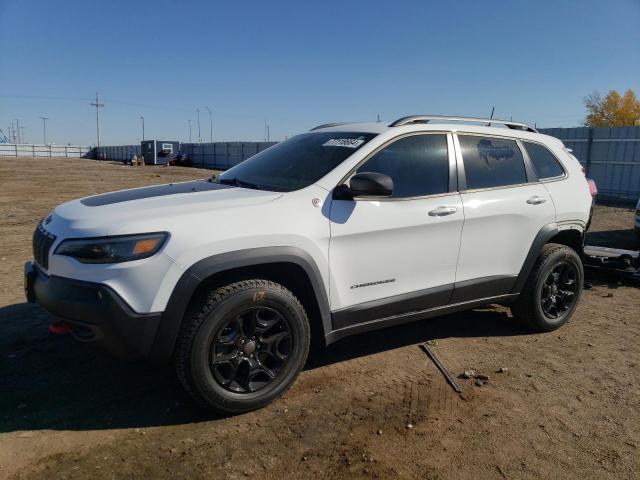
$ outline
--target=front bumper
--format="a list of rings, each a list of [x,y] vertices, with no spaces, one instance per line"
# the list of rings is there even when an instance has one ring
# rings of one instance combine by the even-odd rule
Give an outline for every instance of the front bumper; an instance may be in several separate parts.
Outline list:
[[[54,276],[47,276],[34,263],[26,262],[24,276],[25,294],[29,302],[36,302],[55,317],[68,322],[75,326],[81,339],[95,342],[116,357],[133,360],[147,358],[151,351],[162,315],[162,313],[138,314],[113,290],[106,285]]]

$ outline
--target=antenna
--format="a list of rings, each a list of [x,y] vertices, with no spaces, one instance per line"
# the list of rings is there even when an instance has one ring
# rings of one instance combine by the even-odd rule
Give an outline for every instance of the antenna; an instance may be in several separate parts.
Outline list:
[[[98,91],[97,93],[96,91],[96,98],[95,103],[93,102],[89,105],[97,107],[96,108],[96,116],[97,138],[97,145],[99,148],[100,144],[100,133],[99,112],[99,108],[104,107],[104,104],[99,103]]]
[[[493,106],[491,112],[490,119],[493,119],[494,112],[495,110],[495,106]],[[488,126],[491,126],[491,122],[489,122]]]

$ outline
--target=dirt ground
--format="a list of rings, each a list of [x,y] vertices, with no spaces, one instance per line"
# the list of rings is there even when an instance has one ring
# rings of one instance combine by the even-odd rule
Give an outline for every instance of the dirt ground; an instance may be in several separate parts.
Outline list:
[[[500,307],[480,309],[345,339],[322,354],[315,355],[286,396],[258,412],[218,419],[195,408],[178,386],[170,370],[114,360],[88,345],[46,331],[50,318],[40,307],[24,303],[22,287],[22,264],[31,257],[30,237],[37,221],[64,200],[110,190],[208,176],[210,171],[172,167],[129,167],[86,160],[0,158],[0,478],[304,478],[537,479],[541,478],[622,479],[640,478],[640,289],[592,276],[593,289],[587,290],[571,322],[556,332],[533,335],[512,320],[508,310]],[[632,234],[632,209],[596,207],[590,242],[638,249]],[[427,341],[455,375],[470,368],[490,376],[489,382],[479,388],[470,380],[459,380],[465,393],[457,395],[417,345]]]

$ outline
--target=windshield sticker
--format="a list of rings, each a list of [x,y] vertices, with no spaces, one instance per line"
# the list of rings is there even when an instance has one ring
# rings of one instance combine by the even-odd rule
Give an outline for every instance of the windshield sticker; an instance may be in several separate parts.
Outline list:
[[[330,147],[336,147],[357,148],[365,142],[365,140],[360,138],[354,139],[347,138],[345,139],[330,139],[321,146]]]

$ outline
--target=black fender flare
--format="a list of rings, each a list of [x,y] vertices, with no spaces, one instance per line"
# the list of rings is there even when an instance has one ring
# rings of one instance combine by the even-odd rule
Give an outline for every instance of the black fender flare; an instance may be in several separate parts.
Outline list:
[[[549,224],[542,227],[534,239],[520,271],[510,293],[521,293],[533,267],[545,244],[559,232],[557,225],[553,224]]]
[[[201,282],[215,274],[241,267],[273,263],[294,263],[304,270],[313,288],[321,316],[323,331],[325,337],[331,329],[331,315],[328,297],[323,279],[316,263],[306,251],[297,247],[284,246],[255,248],[224,253],[205,258],[197,262],[185,271],[174,288],[161,319],[160,324],[153,343],[150,358],[154,363],[164,363],[171,358],[177,337],[179,333],[184,315],[193,296]]]

